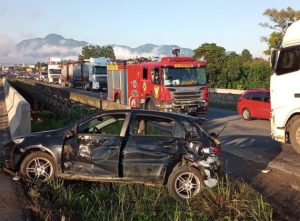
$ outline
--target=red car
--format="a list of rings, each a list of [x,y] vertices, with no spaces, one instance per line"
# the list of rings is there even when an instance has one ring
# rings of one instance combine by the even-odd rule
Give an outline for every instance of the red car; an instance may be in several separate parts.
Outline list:
[[[258,89],[254,90],[246,90],[242,96],[240,98],[237,105],[237,110],[238,114],[242,116],[244,120],[250,120],[253,118],[270,119],[270,113],[271,109],[270,104],[270,90]]]

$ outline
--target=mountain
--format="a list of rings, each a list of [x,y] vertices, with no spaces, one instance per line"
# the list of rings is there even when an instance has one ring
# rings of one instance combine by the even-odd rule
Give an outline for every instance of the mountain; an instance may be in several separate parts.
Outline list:
[[[83,41],[79,41],[72,39],[67,39],[60,35],[56,34],[50,34],[43,38],[36,38],[24,40],[19,43],[15,46],[15,52],[21,57],[31,60],[33,62],[45,60],[46,61],[50,57],[60,57],[64,59],[76,59],[81,52],[81,47],[90,43]],[[163,45],[145,44],[135,48],[130,47],[122,45],[110,44],[114,49],[115,54],[118,59],[125,59],[139,57],[162,56],[171,55],[172,49],[174,47],[179,47],[175,45]],[[190,48],[181,48],[181,55],[191,56],[193,52]]]
[[[76,56],[76,57],[80,54],[82,46],[83,46],[89,43],[85,41],[79,41],[72,39],[67,39],[60,35],[56,34],[50,34],[43,38],[36,38],[24,40],[17,44],[15,48],[17,53],[21,54],[25,57],[36,59],[46,59],[51,56],[56,57],[63,57]]]

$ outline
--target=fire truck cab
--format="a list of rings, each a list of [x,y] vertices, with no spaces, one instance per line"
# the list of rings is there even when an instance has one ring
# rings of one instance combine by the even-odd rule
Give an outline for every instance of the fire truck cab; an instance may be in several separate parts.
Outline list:
[[[170,112],[195,113],[195,112],[206,113],[208,110],[208,90],[205,70],[206,66],[205,62],[196,61],[191,57],[183,57],[175,56],[173,57],[164,57],[159,61],[136,62],[116,64],[107,66],[108,94],[108,100],[131,106],[133,108],[142,108]]]

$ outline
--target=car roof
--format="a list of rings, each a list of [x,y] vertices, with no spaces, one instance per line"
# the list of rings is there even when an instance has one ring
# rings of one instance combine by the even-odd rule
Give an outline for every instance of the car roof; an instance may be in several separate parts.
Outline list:
[[[115,110],[101,110],[98,112],[94,114],[88,116],[80,120],[82,122],[87,120],[90,118],[92,118],[104,113],[125,113],[140,114],[151,115],[153,116],[170,118],[177,120],[186,120],[198,122],[202,122],[206,120],[203,118],[196,117],[185,114],[169,112],[163,112],[150,110],[138,109],[117,109]]]

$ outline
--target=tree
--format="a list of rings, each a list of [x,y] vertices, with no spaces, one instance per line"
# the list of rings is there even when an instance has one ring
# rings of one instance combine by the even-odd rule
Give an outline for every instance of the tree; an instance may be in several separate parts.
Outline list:
[[[204,43],[196,49],[194,51],[194,55],[196,59],[200,59],[200,58],[204,57],[207,62],[207,68],[206,72],[209,80],[210,80],[210,87],[214,87],[217,85],[218,77],[221,73],[226,54],[225,48],[218,46],[214,43]]]
[[[274,9],[268,9],[262,14],[265,16],[269,17],[272,23],[271,24],[266,22],[264,23],[260,23],[260,26],[273,30],[273,32],[267,37],[265,36],[261,38],[262,41],[268,43],[269,49],[263,52],[267,55],[271,54],[270,53],[270,49],[277,46],[278,42],[281,41],[289,25],[290,24],[300,19],[300,10],[296,11],[290,7],[289,8],[288,6],[286,10],[283,9],[279,11],[280,10]]]
[[[113,59],[115,59],[115,56],[113,48],[110,46],[104,46],[102,47],[98,45],[94,45],[90,44],[82,47],[82,51],[81,55],[78,56],[79,61],[80,60],[84,59],[88,59],[92,57],[96,58],[97,57],[105,57]]]
[[[243,62],[247,62],[252,60],[252,55],[248,49],[244,49],[241,54],[242,60]]]

